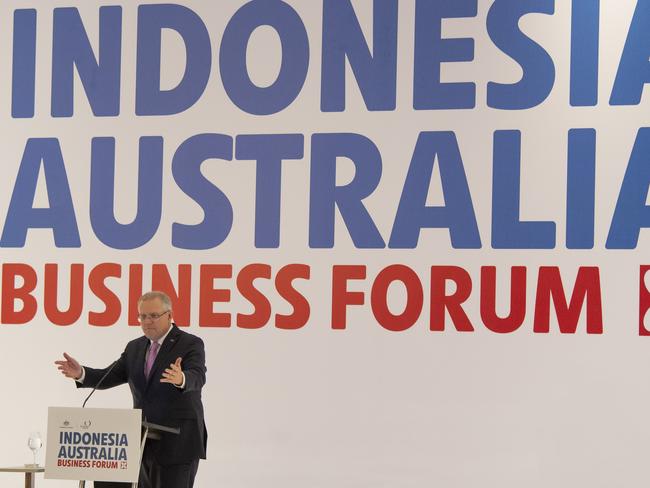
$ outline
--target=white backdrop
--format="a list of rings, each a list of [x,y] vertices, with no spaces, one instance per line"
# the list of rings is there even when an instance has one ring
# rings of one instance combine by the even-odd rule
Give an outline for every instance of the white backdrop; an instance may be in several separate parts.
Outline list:
[[[443,38],[474,38],[474,60],[442,64],[442,81],[476,83],[476,108],[452,110],[414,110],[413,105],[415,2],[399,1],[396,109],[373,112],[366,107],[351,68],[347,67],[345,111],[321,112],[322,1],[287,0],[303,21],[309,40],[309,66],[304,85],[291,105],[270,115],[250,115],[230,101],[219,74],[219,48],[224,29],[244,0],[184,1],[205,23],[212,43],[212,71],[204,94],[187,110],[168,116],[138,116],[135,110],[136,43],[138,6],[149,2],[112,2],[122,7],[121,91],[119,116],[94,116],[77,74],[72,117],[51,116],[52,15],[55,7],[76,7],[96,53],[100,1],[6,0],[0,6],[0,111],[4,177],[0,181],[0,214],[6,217],[28,138],[57,138],[63,155],[81,243],[80,247],[56,247],[51,228],[29,229],[24,246],[1,246],[3,268],[3,308],[20,310],[21,301],[10,302],[7,263],[23,263],[34,269],[38,281],[32,293],[38,310],[26,324],[0,324],[5,389],[0,465],[30,463],[26,437],[32,429],[45,433],[47,406],[79,406],[86,394],[58,374],[53,363],[65,350],[89,366],[107,366],[140,331],[126,324],[130,264],[143,264],[143,289],[151,288],[151,265],[165,263],[176,286],[178,264],[191,265],[190,331],[206,342],[208,377],[204,395],[209,436],[208,459],[200,464],[198,487],[491,487],[646,486],[649,426],[645,420],[649,401],[647,339],[639,334],[639,282],[650,234],[643,229],[634,249],[606,249],[606,240],[638,129],[648,125],[647,89],[638,105],[613,106],[608,103],[637,2],[629,0],[601,0],[597,105],[576,108],[569,103],[571,23],[571,1],[556,1],[553,15],[528,14],[518,26],[547,51],[555,66],[554,88],[542,103],[524,110],[501,110],[487,107],[487,82],[517,83],[523,72],[517,63],[493,44],[486,27],[491,1],[479,0],[475,17],[442,20]],[[381,183],[363,202],[387,244],[418,135],[424,131],[455,131],[483,247],[476,249],[453,248],[447,229],[422,229],[415,249],[357,248],[338,210],[333,248],[309,247],[311,144],[313,134],[356,132],[370,139],[382,155]],[[233,226],[225,241],[207,250],[185,250],[172,246],[172,224],[200,224],[204,210],[178,186],[172,174],[172,157],[183,140],[199,134],[304,134],[304,158],[283,162],[279,247],[265,249],[254,245],[256,162],[211,160],[202,166],[203,175],[226,194],[233,207]],[[89,221],[91,138],[116,138],[116,219],[129,224],[136,214],[138,139],[143,136],[163,137],[163,198],[161,223],[151,240],[131,250],[114,249],[97,238]],[[493,141],[496,130],[521,130],[521,220],[556,222],[556,243],[553,249],[495,249],[491,246]],[[255,330],[237,327],[235,314],[254,310],[236,286],[236,273],[250,263],[270,264],[273,278],[281,267],[295,262],[309,266],[310,278],[293,282],[311,306],[307,325],[296,330],[280,330],[272,322]],[[584,307],[574,334],[561,334],[553,306],[549,334],[533,332],[538,271],[541,266],[559,267],[568,301],[580,266],[599,268],[603,334],[588,334]],[[597,133],[594,246],[588,249],[566,249],[567,133],[574,128],[593,128]],[[394,263],[411,267],[422,282],[425,303],[415,325],[401,332],[385,330],[371,312],[372,281],[383,268]],[[12,53],[15,9],[37,11],[35,110],[33,117],[12,117]],[[447,315],[444,331],[429,331],[430,266],[459,266],[472,276],[473,290],[463,307],[476,331],[459,333]],[[483,325],[480,312],[481,266],[497,267],[497,311],[505,317],[510,307],[510,268],[526,266],[526,320],[513,334],[496,334]],[[57,303],[62,310],[69,305],[70,264],[84,263],[83,312],[71,326],[53,325],[44,312],[44,264],[59,264]],[[230,302],[215,303],[213,311],[233,314],[231,327],[199,327],[200,267],[206,264],[232,264],[234,277],[215,280],[215,288],[231,290]],[[278,35],[268,25],[255,31],[248,45],[247,61],[251,79],[260,87],[271,85],[280,70],[281,52]],[[348,283],[348,289],[365,293],[365,304],[348,306],[346,330],[332,328],[332,268],[336,265],[365,265],[368,278]],[[103,312],[104,305],[88,286],[88,271],[102,263],[119,263],[122,274],[105,282],[122,303],[122,313],[114,326],[89,326],[88,312]],[[165,30],[162,41],[161,87],[170,90],[182,79],[186,53],[180,36]],[[95,394],[92,406],[130,407],[131,401],[127,386]],[[278,295],[271,279],[254,282],[271,303],[272,313],[291,314],[291,306]],[[365,37],[372,47],[372,1],[352,1]],[[389,307],[396,316],[406,307],[405,287],[395,282],[389,289]],[[427,205],[445,205],[437,162],[433,170]],[[336,184],[343,186],[355,177],[354,165],[340,157]],[[33,207],[48,207],[47,180],[41,169]],[[70,483],[38,479],[39,486],[56,488]]]

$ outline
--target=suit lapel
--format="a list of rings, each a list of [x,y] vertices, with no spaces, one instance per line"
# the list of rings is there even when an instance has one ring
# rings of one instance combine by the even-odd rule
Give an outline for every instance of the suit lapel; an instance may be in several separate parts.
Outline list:
[[[147,381],[147,389],[151,384],[154,377],[158,383],[165,368],[167,368],[170,363],[173,362],[170,358],[178,342],[178,339],[180,332],[176,326],[172,324],[172,329],[167,336],[164,341],[155,359],[151,372]],[[144,371],[144,357],[142,363],[142,370]],[[144,377],[144,372],[142,374]]]
[[[144,374],[144,365],[145,361],[146,353],[148,349],[149,341],[144,335],[139,340],[135,352],[135,356],[133,360],[133,370],[135,372],[131,375],[135,382],[136,382],[140,385],[146,385],[146,380]]]

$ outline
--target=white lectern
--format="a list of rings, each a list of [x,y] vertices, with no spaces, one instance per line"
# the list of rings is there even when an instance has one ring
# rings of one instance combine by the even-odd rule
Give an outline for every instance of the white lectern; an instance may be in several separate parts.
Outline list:
[[[142,412],[137,409],[114,409],[50,407],[48,411],[48,422],[45,467],[45,479],[90,480],[124,482],[137,484],[143,445],[141,434]],[[80,487],[84,485],[84,481],[80,481]]]

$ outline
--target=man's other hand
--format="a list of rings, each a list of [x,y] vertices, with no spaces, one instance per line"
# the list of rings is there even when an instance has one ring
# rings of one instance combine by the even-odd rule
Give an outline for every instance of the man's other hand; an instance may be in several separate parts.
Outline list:
[[[54,361],[60,371],[65,376],[76,380],[80,378],[82,374],[82,367],[75,359],[64,352],[63,355],[65,360]]]

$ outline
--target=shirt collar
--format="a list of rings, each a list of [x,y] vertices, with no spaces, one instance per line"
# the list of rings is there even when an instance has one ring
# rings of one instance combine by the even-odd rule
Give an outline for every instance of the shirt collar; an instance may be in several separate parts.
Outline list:
[[[161,338],[156,341],[149,340],[151,345],[153,342],[157,342],[161,347],[166,338],[169,334],[174,326],[173,324],[170,324],[170,326],[167,332]]]

